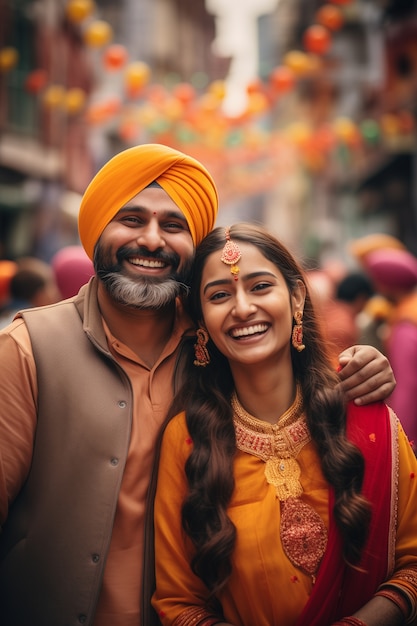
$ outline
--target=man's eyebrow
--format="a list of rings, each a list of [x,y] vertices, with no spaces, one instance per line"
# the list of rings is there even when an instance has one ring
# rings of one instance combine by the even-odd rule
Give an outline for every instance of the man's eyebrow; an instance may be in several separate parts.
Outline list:
[[[258,272],[254,272],[244,275],[240,275],[240,279],[244,280],[248,280],[262,276],[269,276],[274,278],[278,278],[272,272],[266,271],[260,271]],[[203,290],[204,295],[206,290],[212,287],[223,285],[232,284],[235,280],[232,278],[220,279],[207,283]]]

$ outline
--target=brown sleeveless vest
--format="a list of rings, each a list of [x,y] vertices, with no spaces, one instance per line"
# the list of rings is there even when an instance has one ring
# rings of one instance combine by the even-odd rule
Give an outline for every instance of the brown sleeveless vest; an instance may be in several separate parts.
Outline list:
[[[132,414],[132,390],[127,377],[112,359],[104,342],[98,310],[93,312],[100,339],[86,335],[82,319],[83,299],[78,297],[49,307],[27,310],[22,313],[30,334],[37,371],[39,395],[38,419],[32,464],[26,484],[11,508],[8,519],[0,535],[0,623],[9,626],[75,626],[92,625],[110,540],[117,501],[129,444]]]

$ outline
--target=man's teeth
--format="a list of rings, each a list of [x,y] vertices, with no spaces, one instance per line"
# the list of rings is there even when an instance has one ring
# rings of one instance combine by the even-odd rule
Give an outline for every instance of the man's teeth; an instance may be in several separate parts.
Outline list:
[[[133,265],[146,267],[153,268],[161,268],[165,267],[165,263],[159,260],[149,259],[129,259],[130,263],[134,264]]]
[[[239,337],[252,335],[257,333],[261,333],[266,331],[268,327],[267,324],[257,324],[252,326],[243,328],[239,328],[233,329],[230,333],[232,337]]]

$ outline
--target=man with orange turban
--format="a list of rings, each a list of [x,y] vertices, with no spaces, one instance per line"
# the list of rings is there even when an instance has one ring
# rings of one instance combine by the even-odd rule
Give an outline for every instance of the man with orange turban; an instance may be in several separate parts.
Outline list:
[[[150,144],[130,148],[113,157],[94,177],[83,196],[79,216],[79,233],[83,247],[94,264],[95,274],[76,296],[54,305],[21,312],[12,324],[0,333],[0,590],[0,622],[12,626],[55,626],[59,624],[83,624],[87,626],[151,626],[141,618],[142,561],[146,501],[158,434],[181,376],[181,339],[194,331],[183,308],[195,247],[214,226],[218,207],[217,190],[209,173],[198,161],[170,147]],[[384,356],[367,347],[350,351],[342,386],[350,396],[371,400],[387,396],[394,386],[391,369]]]

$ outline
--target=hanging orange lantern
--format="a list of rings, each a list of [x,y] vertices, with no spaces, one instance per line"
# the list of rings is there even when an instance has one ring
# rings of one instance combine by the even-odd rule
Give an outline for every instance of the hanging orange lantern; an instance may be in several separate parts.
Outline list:
[[[74,115],[81,111],[84,106],[86,98],[85,92],[80,88],[71,88],[66,92],[64,100],[64,105],[69,115]]]
[[[45,106],[51,109],[55,109],[59,107],[63,104],[65,96],[65,90],[63,86],[59,85],[50,85],[47,89],[43,95],[43,102]]]
[[[317,23],[333,31],[338,31],[343,26],[344,22],[344,18],[342,12],[339,7],[329,4],[325,4],[316,12],[316,19]]]
[[[285,93],[290,91],[293,89],[295,82],[295,78],[293,70],[289,67],[283,66],[277,66],[271,73],[269,77],[269,81],[273,89],[278,93]]]
[[[146,63],[139,61],[130,64],[126,67],[125,74],[125,85],[129,96],[134,97],[138,95],[146,84],[149,82],[150,76],[150,68]]]
[[[250,80],[246,86],[246,90],[247,94],[251,94],[262,93],[264,88],[262,81],[258,78],[254,78],[256,79]]]
[[[6,73],[15,67],[18,61],[18,53],[16,49],[12,47],[6,47],[1,49],[0,50],[0,72]]]
[[[335,133],[336,138],[342,142],[352,146],[358,145],[361,141],[361,136],[358,128],[354,122],[350,119],[345,117],[338,117],[333,124],[333,129]]]
[[[222,80],[214,80],[208,87],[208,93],[212,95],[219,100],[223,100],[225,98],[227,89],[226,88],[226,83]]]
[[[48,73],[43,69],[38,69],[29,73],[26,78],[24,83],[24,87],[27,92],[32,94],[36,94],[40,92],[46,85],[48,81]]]
[[[312,136],[312,132],[310,127],[307,123],[303,122],[292,122],[285,130],[285,136],[294,144],[299,147],[305,146]]]
[[[100,102],[94,103],[90,105],[86,112],[86,119],[88,123],[94,124],[98,124],[103,123],[109,120],[115,116],[120,112],[122,106],[121,101],[117,98],[110,98],[109,100]]]
[[[100,20],[96,20],[89,25],[84,32],[84,40],[86,44],[92,47],[101,47],[105,45],[110,42],[113,37],[113,31],[110,25],[106,21]]]
[[[267,97],[263,93],[259,92],[254,92],[248,94],[246,109],[246,113],[250,116],[254,116],[261,115],[266,112],[269,108],[269,102]]]
[[[353,0],[331,0],[329,1],[335,4],[344,6],[347,5],[351,4]]]
[[[188,83],[181,82],[177,84],[172,90],[172,95],[179,100],[182,104],[187,105],[191,103],[195,98],[196,93],[193,87]]]
[[[140,132],[140,125],[134,120],[130,120],[128,119],[123,121],[120,125],[118,130],[119,136],[123,141],[127,142],[131,142],[135,140],[138,136]]]
[[[329,30],[320,24],[314,24],[306,29],[304,33],[303,40],[304,46],[307,51],[316,54],[322,55],[326,53],[330,47],[332,41]]]
[[[70,0],[66,6],[65,12],[68,20],[73,23],[80,23],[90,15],[93,11],[95,7],[93,0]]]
[[[409,111],[403,110],[399,111],[398,115],[399,129],[401,133],[410,134],[414,132],[415,126],[415,120],[413,114]]]
[[[387,137],[393,137],[399,135],[399,119],[395,114],[391,113],[387,113],[382,115],[380,119],[380,123],[383,134]]]
[[[111,44],[105,51],[103,55],[103,63],[106,69],[110,71],[116,71],[122,68],[126,64],[128,57],[128,53],[124,45],[118,44]]]
[[[295,75],[300,76],[304,75],[309,72],[310,68],[310,60],[307,54],[301,51],[296,50],[292,50],[285,54],[283,60],[283,64],[294,72]]]

